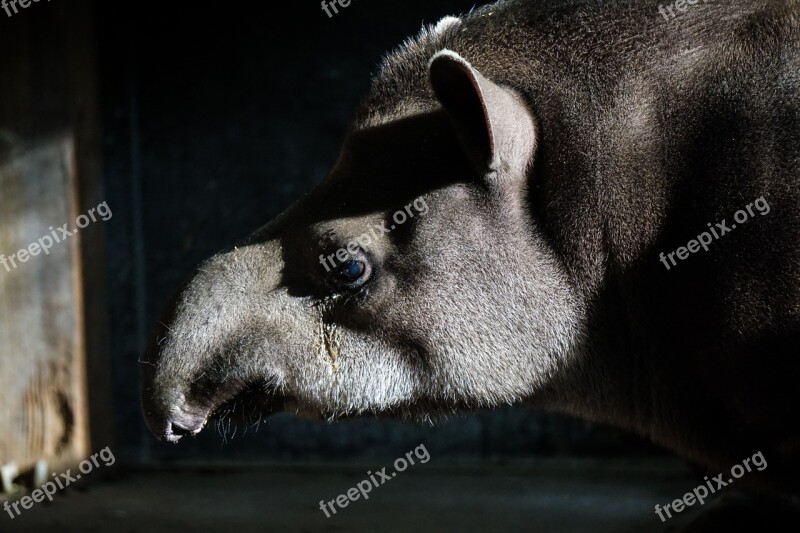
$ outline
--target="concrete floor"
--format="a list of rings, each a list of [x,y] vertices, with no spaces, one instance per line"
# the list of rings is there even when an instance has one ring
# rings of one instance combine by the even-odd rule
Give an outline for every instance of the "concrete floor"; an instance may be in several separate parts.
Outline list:
[[[369,500],[358,499],[328,519],[319,508],[320,499],[331,500],[367,477],[367,470],[375,471],[376,465],[352,466],[280,466],[192,468],[139,470],[115,475],[113,479],[102,479],[101,472],[94,472],[55,497],[54,503],[40,503],[12,520],[7,513],[0,514],[0,532],[78,532],[151,533],[191,531],[228,532],[372,532],[499,532],[518,531],[567,533],[601,531],[605,533],[677,531],[699,513],[696,507],[662,524],[654,512],[655,503],[666,504],[691,490],[697,483],[687,468],[674,461],[581,460],[577,461],[545,460],[527,463],[497,465],[443,466],[416,465],[372,491]]]

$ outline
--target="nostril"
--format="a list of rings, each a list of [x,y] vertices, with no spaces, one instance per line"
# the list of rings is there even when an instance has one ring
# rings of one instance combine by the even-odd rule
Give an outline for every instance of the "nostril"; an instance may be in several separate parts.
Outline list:
[[[195,435],[201,431],[205,425],[205,417],[186,417],[171,420],[167,420],[162,437],[165,441],[176,443],[184,436],[191,436]]]
[[[175,422],[172,422],[170,430],[170,433],[176,437],[181,437],[192,434],[196,432],[196,430],[187,428]]]
[[[172,443],[176,443],[183,437],[192,433],[189,429],[179,424],[173,422],[173,423],[168,422],[160,438],[165,441]]]

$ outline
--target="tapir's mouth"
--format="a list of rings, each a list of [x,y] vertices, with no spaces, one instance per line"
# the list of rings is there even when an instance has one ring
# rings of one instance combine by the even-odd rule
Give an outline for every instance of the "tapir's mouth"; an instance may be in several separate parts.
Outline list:
[[[167,442],[178,443],[184,436],[196,436],[211,422],[215,423],[217,430],[225,439],[232,438],[238,434],[245,434],[251,430],[256,431],[264,419],[277,412],[283,411],[292,400],[288,397],[277,393],[274,388],[261,384],[245,386],[233,394],[221,395],[219,400],[206,407],[192,409],[188,408],[172,409],[175,414],[166,424],[161,438]]]
[[[290,397],[277,394],[272,390],[267,390],[262,386],[252,386],[244,389],[225,401],[212,411],[208,419],[215,421],[218,432],[225,438],[232,438],[239,434],[245,434],[249,431],[257,431],[260,426],[261,422],[273,414],[286,410],[287,405],[292,401]]]

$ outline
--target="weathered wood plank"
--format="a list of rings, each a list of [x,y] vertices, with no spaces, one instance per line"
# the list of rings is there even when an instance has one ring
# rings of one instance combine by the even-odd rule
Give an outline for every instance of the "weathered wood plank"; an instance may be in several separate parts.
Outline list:
[[[0,64],[0,165],[6,158],[4,145],[42,147],[56,137],[69,137],[74,146],[76,208],[82,213],[105,201],[102,178],[101,137],[98,107],[98,87],[95,20],[96,2],[92,0],[75,0],[67,3],[55,2],[35,4],[10,18],[4,17],[0,25],[0,47],[3,51],[3,60]],[[91,425],[90,438],[94,450],[113,444],[113,417],[110,398],[110,363],[108,355],[107,312],[105,297],[105,239],[104,224],[92,224],[82,232],[79,244],[82,261],[74,273],[83,280],[80,297],[85,303],[77,328],[82,328],[86,355],[85,368],[88,379],[88,418]],[[6,191],[0,188],[0,210],[6,210]],[[0,436],[7,429],[0,425]]]
[[[87,456],[88,435],[80,253],[80,233],[64,238],[56,228],[68,223],[70,230],[75,227],[77,208],[74,144],[71,138],[63,136],[11,154],[8,162],[0,167],[0,189],[2,196],[0,217],[0,464],[15,461],[22,471],[31,467],[39,459],[55,465],[67,465]]]

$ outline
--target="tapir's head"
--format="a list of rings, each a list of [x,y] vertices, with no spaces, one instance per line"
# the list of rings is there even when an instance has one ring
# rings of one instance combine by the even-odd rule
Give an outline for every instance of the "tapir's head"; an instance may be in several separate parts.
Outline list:
[[[299,202],[237,246],[204,262],[178,294],[157,328],[141,366],[143,406],[148,425],[156,435],[171,442],[200,431],[211,416],[233,410],[255,420],[279,409],[327,419],[368,413],[419,417],[460,408],[485,407],[522,400],[546,385],[568,355],[578,331],[576,304],[557,256],[549,248],[529,207],[529,187],[538,139],[532,111],[520,95],[489,80],[461,56],[445,50],[426,56],[417,90],[404,92],[396,72],[383,82],[377,81],[343,146],[342,153],[328,178]]]

